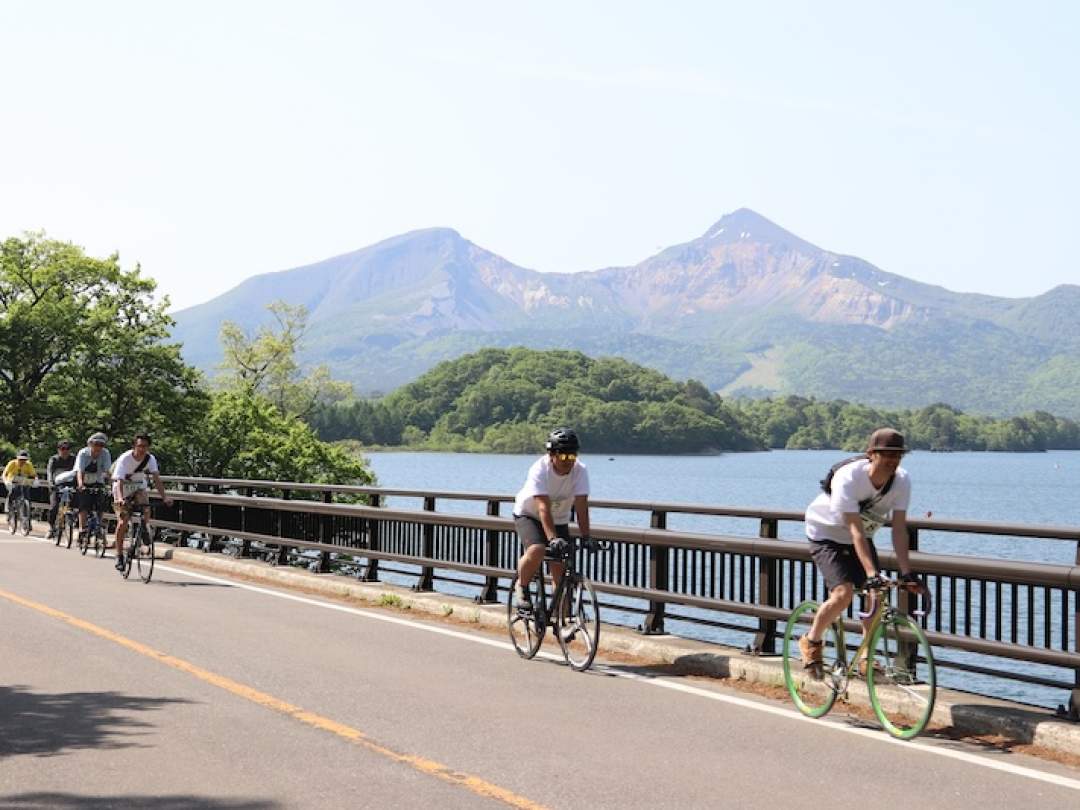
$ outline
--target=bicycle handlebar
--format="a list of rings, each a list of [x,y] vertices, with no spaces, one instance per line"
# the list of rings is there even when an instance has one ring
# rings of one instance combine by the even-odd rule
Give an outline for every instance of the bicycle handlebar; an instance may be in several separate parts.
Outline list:
[[[920,596],[924,606],[922,610],[911,610],[911,615],[922,617],[928,616],[932,609],[932,596],[929,589],[923,582],[916,587],[913,583],[907,583],[902,580],[879,576],[876,578],[881,582],[879,586],[875,587],[865,584],[858,589],[858,594],[870,597],[870,608],[868,612],[858,611],[859,618],[866,619],[873,615],[876,610],[880,592],[896,588],[902,588]]]

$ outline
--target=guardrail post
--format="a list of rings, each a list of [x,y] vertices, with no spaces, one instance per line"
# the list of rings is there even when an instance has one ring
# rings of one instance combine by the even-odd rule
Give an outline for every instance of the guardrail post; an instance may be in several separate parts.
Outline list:
[[[1073,720],[1080,720],[1080,667],[1074,670],[1074,687],[1070,696],[1068,708],[1068,717]],[[1074,591],[1074,603],[1075,607],[1073,637],[1073,644],[1074,652],[1080,653],[1080,588]],[[1078,541],[1075,560],[1077,565],[1080,566],[1080,541]],[[1063,599],[1067,595],[1067,591],[1063,591]]]
[[[759,565],[757,583],[759,604],[772,607],[777,606],[778,598],[777,569],[779,565],[775,557],[759,557],[758,561]],[[776,619],[759,618],[759,628],[748,650],[755,655],[771,655],[775,653],[776,628]],[[760,524],[759,537],[774,539],[778,538],[778,519],[762,517]]]
[[[489,567],[498,567],[498,538],[499,532],[495,530],[487,530],[485,540],[485,565]],[[498,602],[498,576],[487,576],[481,594],[474,600],[478,603],[487,604]],[[486,515],[491,516],[498,516],[500,511],[500,501],[492,499],[487,501]]]
[[[238,557],[245,558],[250,557],[250,551],[251,541],[245,538],[241,540],[241,546],[238,553]],[[247,528],[246,519],[246,507],[241,507],[241,530],[246,532]],[[254,488],[249,487],[246,491],[246,495],[249,499],[254,497]]]
[[[274,556],[273,565],[287,565],[289,560],[289,545],[280,544]],[[281,511],[276,512],[277,536],[284,540],[284,524],[288,513]],[[291,500],[291,491],[287,489],[282,489],[282,500]]]
[[[320,527],[319,538],[322,543],[330,543],[332,539],[332,535],[331,528],[333,524],[333,515],[325,514],[320,516]],[[316,573],[330,573],[330,552],[324,550],[320,552]],[[331,491],[323,492],[323,501],[328,504],[333,502],[333,494]]]
[[[650,552],[649,573],[649,588],[656,590],[670,590],[669,553],[670,549],[666,546],[655,545],[649,547]],[[665,633],[664,622],[666,603],[661,601],[649,601],[649,610],[643,623],[639,628],[640,633],[648,635]],[[666,512],[653,510],[650,521],[650,527],[654,529],[666,529]]]
[[[422,547],[421,556],[430,561],[434,556],[434,538],[435,528],[434,524],[425,523],[422,528]],[[420,580],[413,586],[412,590],[419,592],[434,591],[433,579],[434,571],[433,566],[426,565],[422,567]],[[424,510],[433,512],[436,508],[436,500],[434,496],[424,496]]]
[[[898,653],[906,662],[910,672],[917,674],[918,670],[917,649],[917,644],[902,637],[898,643]],[[897,604],[900,611],[909,616],[914,608],[917,607],[917,596],[911,593],[905,588],[896,589],[897,597]],[[918,536],[918,530],[908,525],[908,545],[909,551],[917,551],[919,543]],[[928,617],[924,617],[923,625]]]
[[[380,520],[373,518],[367,518],[368,534],[368,548],[373,551],[378,551],[380,547]],[[360,577],[361,581],[378,582],[378,558],[368,557],[364,572]],[[380,497],[378,493],[368,495],[371,506],[377,509],[380,505]]]

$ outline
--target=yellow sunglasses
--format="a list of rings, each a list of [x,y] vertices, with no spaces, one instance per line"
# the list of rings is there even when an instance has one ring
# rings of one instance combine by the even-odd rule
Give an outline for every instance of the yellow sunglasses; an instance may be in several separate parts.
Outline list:
[[[576,461],[577,457],[577,453],[558,453],[554,455],[558,461]]]

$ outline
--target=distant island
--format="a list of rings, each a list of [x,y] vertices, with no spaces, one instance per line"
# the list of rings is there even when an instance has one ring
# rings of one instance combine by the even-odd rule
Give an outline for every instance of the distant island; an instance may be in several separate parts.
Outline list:
[[[825,401],[796,396],[762,399],[723,398],[698,381],[676,382],[657,371],[617,358],[592,358],[578,351],[489,348],[441,363],[415,381],[380,399],[353,398],[319,406],[308,419],[322,440],[386,447],[463,452],[524,453],[540,450],[547,431],[558,424],[577,428],[589,452],[680,454],[754,450],[832,448],[859,451],[874,428],[887,424],[902,429],[914,449],[933,450],[1041,451],[1051,449],[1080,449],[1080,424],[1041,411],[1006,419],[967,415],[944,403],[909,410],[885,410],[839,400]]]

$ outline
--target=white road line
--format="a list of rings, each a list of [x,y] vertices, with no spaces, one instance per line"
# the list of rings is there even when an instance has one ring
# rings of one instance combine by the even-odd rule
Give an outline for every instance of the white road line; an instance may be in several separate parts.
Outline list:
[[[1080,780],[1041,771],[1019,765],[996,761],[980,755],[940,747],[926,742],[898,740],[877,729],[854,727],[846,723],[829,720],[807,718],[796,710],[720,693],[661,677],[649,677],[604,665],[597,665],[594,669],[608,675],[766,713],[792,720],[810,723],[836,731],[851,734],[879,743],[901,746],[905,750],[935,755],[1079,791]],[[407,627],[505,650],[513,649],[509,641],[500,641],[379,612],[353,608],[320,600],[159,564],[158,569],[296,602]],[[561,656],[540,652],[540,657],[562,661]]]

